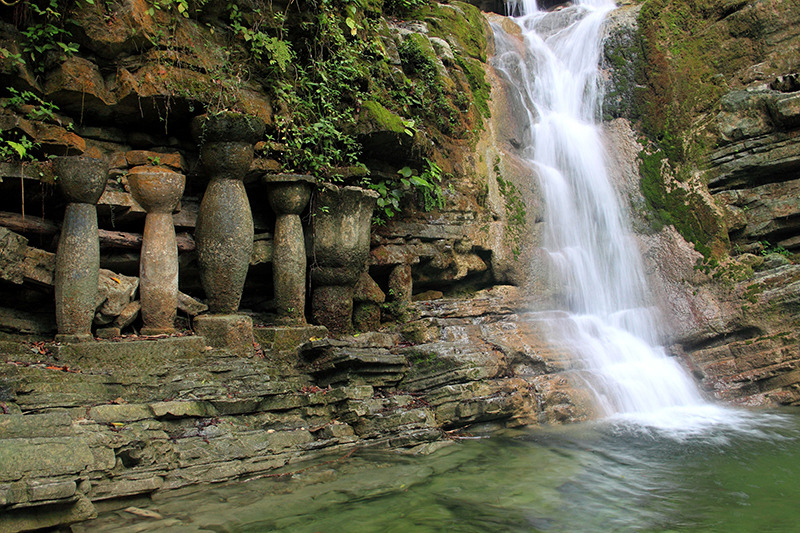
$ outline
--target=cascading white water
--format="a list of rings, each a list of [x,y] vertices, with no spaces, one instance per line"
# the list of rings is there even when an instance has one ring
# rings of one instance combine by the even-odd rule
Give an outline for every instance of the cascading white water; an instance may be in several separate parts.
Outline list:
[[[637,245],[628,228],[627,218],[609,178],[600,127],[596,121],[602,97],[598,83],[603,21],[615,5],[611,0],[578,0],[571,6],[552,13],[539,11],[534,0],[511,4],[508,12],[523,12],[516,20],[523,32],[525,47],[495,27],[497,53],[492,63],[520,93],[519,97],[528,112],[531,133],[524,152],[535,170],[544,196],[546,232],[544,247],[564,288],[566,312],[552,319],[554,342],[561,343],[583,360],[585,378],[604,413],[658,418],[665,411],[703,409],[707,406],[688,374],[660,347],[656,313],[647,304],[647,289]],[[675,424],[673,413],[668,424]]]

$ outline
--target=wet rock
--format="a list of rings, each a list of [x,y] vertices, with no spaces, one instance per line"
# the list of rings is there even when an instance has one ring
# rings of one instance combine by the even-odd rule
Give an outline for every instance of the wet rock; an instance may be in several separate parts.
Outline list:
[[[46,285],[53,285],[53,272],[55,268],[55,255],[33,247],[28,246],[28,240],[4,227],[0,227],[0,279],[20,284],[26,281]]]

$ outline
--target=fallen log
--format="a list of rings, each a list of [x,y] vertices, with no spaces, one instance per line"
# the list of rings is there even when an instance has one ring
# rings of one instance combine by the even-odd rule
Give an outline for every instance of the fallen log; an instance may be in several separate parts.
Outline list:
[[[113,231],[100,229],[98,232],[101,247],[124,249],[140,249],[142,242],[142,234],[117,231]],[[195,250],[195,242],[192,236],[187,233],[179,233],[176,235],[177,245],[179,252],[188,252]]]
[[[59,229],[58,225],[49,220],[43,218],[28,215],[23,217],[22,214],[0,211],[0,225],[16,233],[21,233],[43,235],[51,235],[56,233]]]

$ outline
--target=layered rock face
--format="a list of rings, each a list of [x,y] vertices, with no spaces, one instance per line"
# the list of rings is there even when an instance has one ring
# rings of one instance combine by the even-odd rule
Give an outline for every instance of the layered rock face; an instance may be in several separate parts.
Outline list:
[[[0,378],[0,488],[3,531],[30,530],[91,519],[99,505],[115,500],[198,484],[233,480],[259,475],[286,476],[309,468],[309,462],[344,458],[357,447],[388,447],[403,453],[427,453],[450,442],[466,429],[487,424],[496,427],[585,419],[589,414],[588,402],[572,389],[566,356],[541,343],[538,322],[516,312],[524,306],[515,287],[505,286],[479,293],[469,300],[418,301],[407,310],[415,316],[403,333],[375,332],[336,339],[324,337],[325,328],[254,328],[259,347],[255,357],[244,357],[208,346],[200,335],[144,340],[133,338],[82,345],[25,345],[2,341],[5,362]]]
[[[800,69],[798,15],[795,2],[714,2],[690,7],[680,2],[658,2],[623,8],[613,15],[606,59],[611,83],[606,114],[630,118],[659,144],[638,144],[645,137],[632,133],[620,121],[610,123],[610,131],[627,164],[629,198],[659,299],[671,324],[674,354],[681,356],[710,394],[725,400],[755,404],[799,404],[800,345],[796,333],[800,318],[797,256],[799,235],[797,190],[800,165],[800,94],[796,76]],[[681,29],[659,33],[656,20],[687,17],[680,27],[693,27],[695,32],[678,38]],[[654,233],[652,209],[659,210],[661,221],[674,224],[702,255],[669,227]],[[648,111],[657,110],[667,118],[657,131]],[[631,185],[641,176],[645,201]],[[674,127],[686,115],[690,120],[682,129]],[[673,78],[670,84],[659,84],[666,72]],[[683,143],[680,152],[672,143],[676,137]],[[703,65],[691,62],[702,57]]]

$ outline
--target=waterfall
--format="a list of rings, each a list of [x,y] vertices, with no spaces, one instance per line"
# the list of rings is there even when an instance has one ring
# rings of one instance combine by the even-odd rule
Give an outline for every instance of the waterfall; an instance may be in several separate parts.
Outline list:
[[[521,28],[525,47],[495,26],[496,54],[492,63],[515,89],[527,112],[531,130],[523,151],[538,178],[545,202],[545,227],[544,246],[563,290],[565,312],[550,313],[552,340],[578,356],[583,366],[579,373],[586,381],[604,414],[652,420],[669,419],[665,424],[675,424],[675,411],[683,413],[679,418],[693,418],[692,413],[717,409],[705,403],[688,373],[660,345],[658,312],[648,303],[648,293],[638,248],[629,228],[626,213],[609,178],[598,116],[602,97],[598,80],[604,18],[615,6],[611,0],[578,0],[572,5],[553,12],[540,11],[533,0],[508,5],[510,13],[523,13],[515,19]]]

